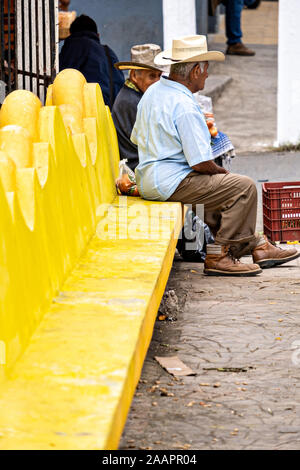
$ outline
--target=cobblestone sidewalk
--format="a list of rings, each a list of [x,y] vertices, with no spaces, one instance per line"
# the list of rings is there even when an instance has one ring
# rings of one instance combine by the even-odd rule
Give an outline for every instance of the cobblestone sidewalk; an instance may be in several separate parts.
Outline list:
[[[177,322],[157,322],[152,343],[143,370],[142,378],[134,399],[121,444],[121,449],[242,449],[300,449],[300,331],[299,327],[300,303],[300,264],[299,259],[276,269],[264,270],[262,275],[252,279],[234,279],[205,277],[202,273],[202,265],[186,263],[176,259],[169,282],[169,288],[173,288],[184,304]],[[198,374],[176,381],[152,359],[156,355],[168,356],[177,355]]]

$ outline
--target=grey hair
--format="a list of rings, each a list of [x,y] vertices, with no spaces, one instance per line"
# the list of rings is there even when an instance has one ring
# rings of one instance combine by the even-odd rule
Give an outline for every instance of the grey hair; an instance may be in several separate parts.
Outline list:
[[[180,76],[183,80],[187,80],[192,69],[197,65],[201,66],[199,62],[183,62],[181,63],[172,64],[171,66],[170,73],[170,75],[175,75]]]

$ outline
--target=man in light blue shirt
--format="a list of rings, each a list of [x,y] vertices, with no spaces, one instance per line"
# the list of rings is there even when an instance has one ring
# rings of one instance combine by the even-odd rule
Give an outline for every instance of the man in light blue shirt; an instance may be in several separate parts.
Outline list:
[[[137,184],[141,195],[146,199],[166,201],[171,196],[184,178],[193,171],[193,166],[203,162],[213,160],[210,134],[203,114],[192,93],[186,86],[162,76],[159,82],[151,86],[142,98],[139,104],[136,123],[130,139],[139,146],[139,164],[136,170]]]
[[[207,50],[206,36],[187,36],[174,40],[172,50],[164,51],[155,57],[155,63],[160,66],[171,65],[170,77],[163,77],[146,91],[138,106],[136,122],[130,139],[138,146],[139,164],[136,169],[137,186],[142,197],[149,200],[174,201],[192,205],[194,213],[198,204],[204,204],[204,220],[214,233],[216,244],[208,245],[204,271],[207,275],[254,276],[262,272],[261,268],[279,265],[296,258],[300,255],[295,249],[282,250],[270,244],[267,239],[258,235],[255,231],[257,214],[257,191],[254,181],[245,176],[230,173],[213,162],[210,136],[203,113],[192,95],[203,88],[208,74],[208,61],[213,60],[224,60],[224,55],[220,52]],[[245,252],[252,253],[254,264],[242,264],[232,256],[240,257]]]

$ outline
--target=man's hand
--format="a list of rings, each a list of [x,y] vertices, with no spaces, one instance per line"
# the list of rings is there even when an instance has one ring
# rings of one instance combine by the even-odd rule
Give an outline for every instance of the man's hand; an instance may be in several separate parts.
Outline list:
[[[192,167],[194,170],[202,174],[214,175],[215,174],[228,174],[229,172],[224,168],[217,165],[214,161],[210,160],[211,161],[203,162]]]

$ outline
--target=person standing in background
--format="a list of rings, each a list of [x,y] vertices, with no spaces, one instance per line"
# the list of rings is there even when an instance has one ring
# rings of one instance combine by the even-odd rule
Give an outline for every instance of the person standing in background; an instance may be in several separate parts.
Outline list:
[[[210,11],[211,15],[214,15],[216,9],[219,4],[223,4],[225,7],[226,34],[227,38],[227,47],[226,54],[231,55],[250,56],[254,56],[255,52],[243,44],[242,40],[241,19],[242,11],[244,7],[244,0],[210,0]]]
[[[119,61],[113,50],[106,45],[102,45],[100,41],[97,25],[93,19],[85,15],[79,15],[71,25],[70,30],[70,36],[65,40],[59,57],[60,69],[73,68],[79,70],[85,77],[88,83],[99,83],[101,88],[105,104],[112,108],[115,99],[124,83],[124,77],[121,71],[114,68],[114,64]]]

